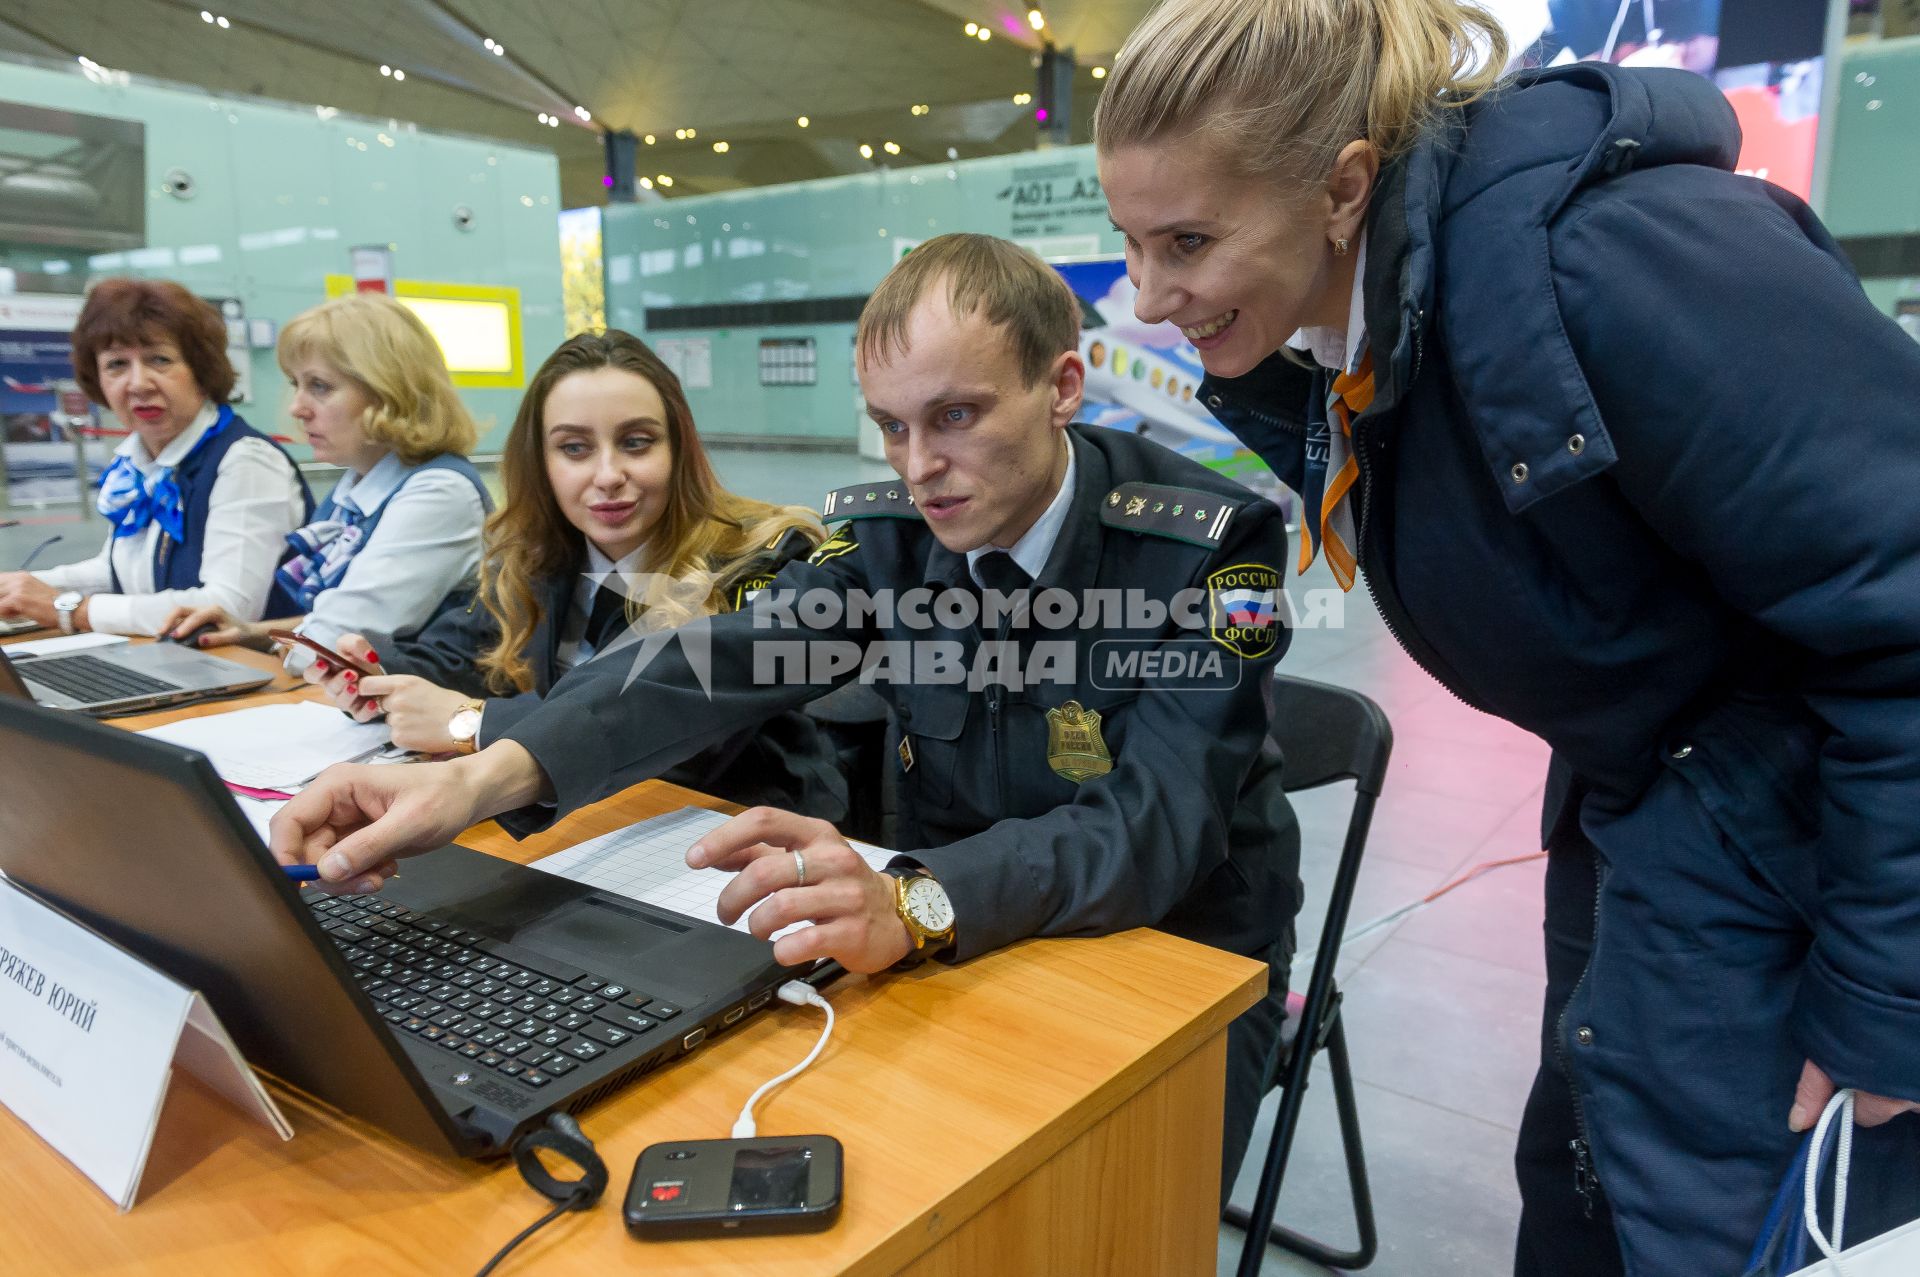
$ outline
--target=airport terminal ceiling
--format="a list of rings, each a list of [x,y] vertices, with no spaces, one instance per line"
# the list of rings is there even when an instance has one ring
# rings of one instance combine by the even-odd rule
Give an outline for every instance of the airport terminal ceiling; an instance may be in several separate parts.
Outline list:
[[[639,137],[639,174],[671,176],[673,195],[712,192],[914,164],[1032,149],[1036,134],[1034,111],[1035,60],[1046,43],[1075,54],[1071,139],[1084,142],[1098,81],[1094,79],[1152,0],[1048,0],[1036,31],[1028,3],[1003,0],[880,0],[856,6],[837,0],[588,0],[564,6],[530,6],[503,0],[350,0],[321,6],[294,0],[223,0],[209,9],[194,0],[10,0],[0,15],[0,53],[69,62],[84,58],[103,68],[232,93],[335,108],[346,113],[541,146],[559,155],[564,205],[603,203],[603,130],[630,130]]]

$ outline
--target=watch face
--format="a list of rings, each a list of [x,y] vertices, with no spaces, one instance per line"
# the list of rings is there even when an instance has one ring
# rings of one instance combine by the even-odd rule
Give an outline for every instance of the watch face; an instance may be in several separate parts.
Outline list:
[[[463,708],[454,714],[449,723],[449,734],[455,741],[468,741],[475,738],[480,724],[480,713],[472,708]]]
[[[937,881],[926,877],[918,877],[909,881],[906,887],[906,907],[913,920],[926,931],[937,934],[946,931],[954,923],[954,914],[949,897]]]

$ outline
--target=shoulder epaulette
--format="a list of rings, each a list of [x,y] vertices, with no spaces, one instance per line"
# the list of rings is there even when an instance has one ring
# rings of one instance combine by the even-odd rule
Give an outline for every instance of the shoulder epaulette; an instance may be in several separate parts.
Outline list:
[[[1165,537],[1207,548],[1219,546],[1238,511],[1247,501],[1193,489],[1128,481],[1114,488],[1101,503],[1101,520],[1106,526]]]
[[[871,517],[891,517],[918,520],[922,517],[904,483],[897,479],[849,486],[829,492],[823,502],[822,517],[825,522]]]

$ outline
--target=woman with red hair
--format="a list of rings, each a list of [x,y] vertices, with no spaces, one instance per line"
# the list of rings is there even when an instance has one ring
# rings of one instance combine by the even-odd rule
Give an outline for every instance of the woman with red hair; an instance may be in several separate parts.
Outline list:
[[[250,619],[297,610],[274,583],[287,534],[307,521],[313,500],[294,463],[276,444],[246,423],[227,402],[236,378],[227,355],[226,324],[211,304],[171,281],[114,278],[93,288],[73,334],[73,362],[78,382],[91,400],[108,408],[129,432],[100,481],[97,508],[111,526],[103,549],[89,560],[35,572],[0,573],[0,615],[21,615],[70,633],[83,630],[151,635],[179,608],[213,606]]]

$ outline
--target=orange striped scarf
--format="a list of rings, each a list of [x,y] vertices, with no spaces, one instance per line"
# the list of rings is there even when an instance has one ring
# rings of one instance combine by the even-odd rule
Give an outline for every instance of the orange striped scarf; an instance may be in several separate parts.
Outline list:
[[[1312,563],[1320,547],[1324,547],[1328,563],[1343,591],[1353,589],[1357,566],[1357,543],[1351,495],[1360,473],[1352,448],[1352,423],[1372,402],[1375,387],[1371,349],[1367,351],[1354,372],[1335,375],[1328,399],[1329,451],[1325,491],[1319,503],[1319,527],[1311,527],[1311,519],[1302,523],[1297,572],[1304,573]]]

